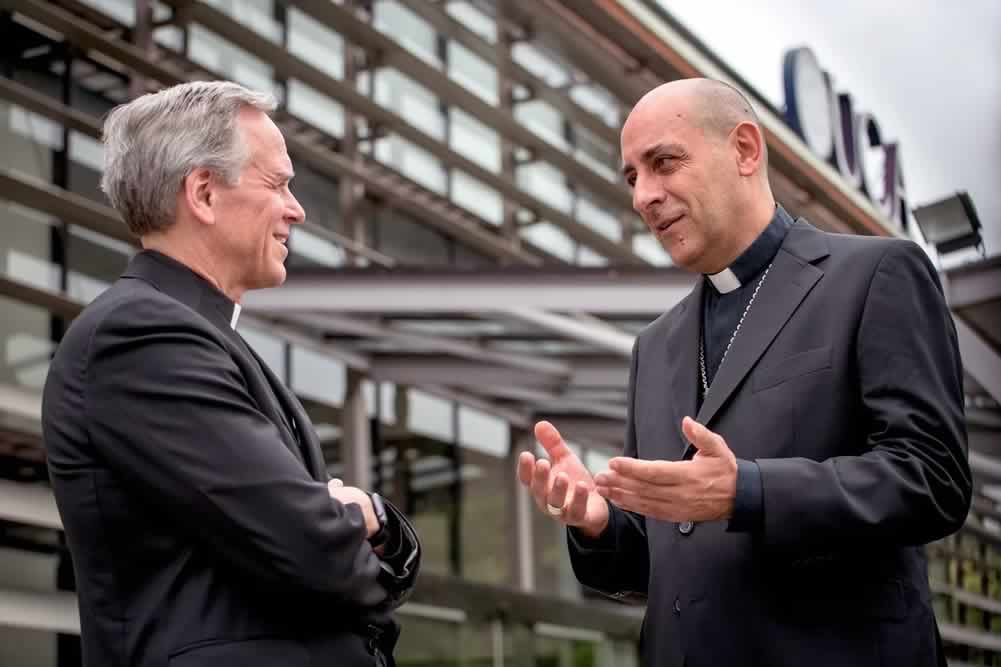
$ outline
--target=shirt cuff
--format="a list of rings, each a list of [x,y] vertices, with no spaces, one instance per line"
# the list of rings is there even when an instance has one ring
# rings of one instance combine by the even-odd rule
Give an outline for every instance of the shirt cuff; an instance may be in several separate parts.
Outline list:
[[[737,459],[738,466],[736,488],[733,511],[726,530],[732,532],[744,532],[757,530],[762,524],[763,516],[763,499],[762,484],[760,468],[756,462]]]

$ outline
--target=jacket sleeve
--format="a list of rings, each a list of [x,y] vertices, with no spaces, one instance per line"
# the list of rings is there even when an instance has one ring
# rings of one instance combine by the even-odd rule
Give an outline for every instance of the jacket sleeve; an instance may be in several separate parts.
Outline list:
[[[609,501],[609,523],[603,534],[597,538],[589,538],[573,527],[568,529],[568,546],[571,564],[578,580],[584,585],[617,598],[645,597],[648,591],[649,557],[644,516],[623,510]],[[633,347],[627,401],[628,409],[624,456],[636,457],[638,453],[634,415],[634,399],[639,351],[639,337]]]
[[[857,373],[860,391],[863,442],[845,444],[861,454],[818,461],[797,458],[759,459],[764,501],[764,538],[767,545],[802,550],[832,549],[860,543],[924,544],[956,531],[964,522],[972,499],[972,480],[967,458],[961,362],[955,329],[934,269],[922,250],[915,243],[890,243],[872,276],[855,339]]]
[[[370,608],[382,606],[388,594],[378,582],[379,561],[367,542],[363,516],[357,506],[343,505],[331,499],[325,485],[314,480],[283,442],[275,425],[258,410],[233,359],[214,333],[181,305],[163,301],[139,303],[132,301],[113,309],[95,331],[89,348],[85,395],[89,439],[110,468],[143,500],[163,510],[160,515],[194,536],[219,558],[261,586],[284,592],[299,591],[333,595],[338,602]]]

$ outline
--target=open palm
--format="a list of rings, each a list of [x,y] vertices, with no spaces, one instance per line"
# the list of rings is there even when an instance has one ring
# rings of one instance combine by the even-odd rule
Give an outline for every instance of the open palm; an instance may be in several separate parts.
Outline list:
[[[548,513],[547,506],[563,508],[558,518],[568,525],[581,527],[588,534],[599,535],[608,523],[608,509],[606,501],[596,493],[594,479],[581,461],[570,449],[552,424],[543,420],[535,425],[535,436],[546,452],[547,458],[536,459],[532,453],[524,452],[520,455],[518,472],[521,483],[529,488],[538,507]]]

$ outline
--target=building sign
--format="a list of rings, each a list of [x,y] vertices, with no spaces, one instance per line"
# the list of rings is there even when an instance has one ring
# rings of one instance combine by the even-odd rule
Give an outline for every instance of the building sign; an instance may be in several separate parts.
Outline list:
[[[802,47],[785,52],[783,69],[786,122],[818,156],[832,164],[849,183],[864,194],[894,224],[906,230],[909,213],[907,206],[899,144],[895,142],[884,142],[879,124],[870,113],[855,111],[852,98],[848,93],[836,93],[833,79],[830,74],[822,69],[810,48]]]

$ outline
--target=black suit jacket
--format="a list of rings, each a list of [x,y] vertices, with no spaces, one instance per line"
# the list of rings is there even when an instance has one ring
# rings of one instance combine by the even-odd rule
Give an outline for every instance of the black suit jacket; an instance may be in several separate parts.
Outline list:
[[[703,280],[680,304],[649,326],[637,339],[632,359],[625,455],[648,459],[680,459],[692,454],[679,426],[689,414],[723,436],[737,457],[757,461],[761,472],[764,521],[751,532],[728,532],[726,523],[678,524],[648,519],[613,508],[610,527],[598,541],[570,532],[571,560],[581,582],[614,595],[639,593],[649,598],[642,639],[643,664],[660,667],[742,666],[795,667],[931,666],[940,662],[922,545],[957,530],[966,517],[973,492],[966,454],[961,365],[954,327],[934,269],[921,249],[911,242],[824,233],[799,220],[789,231],[758,296],[700,408],[696,411]]]
[[[233,303],[186,267],[159,253],[139,252],[119,281],[88,306],[67,331],[51,365],[43,396],[43,434],[53,488],[76,570],[85,666],[192,667],[230,665],[374,665],[399,634],[389,612],[394,600],[380,580],[380,562],[367,543],[363,517],[357,505],[343,505],[329,498],[319,441],[302,407],[229,325]]]

